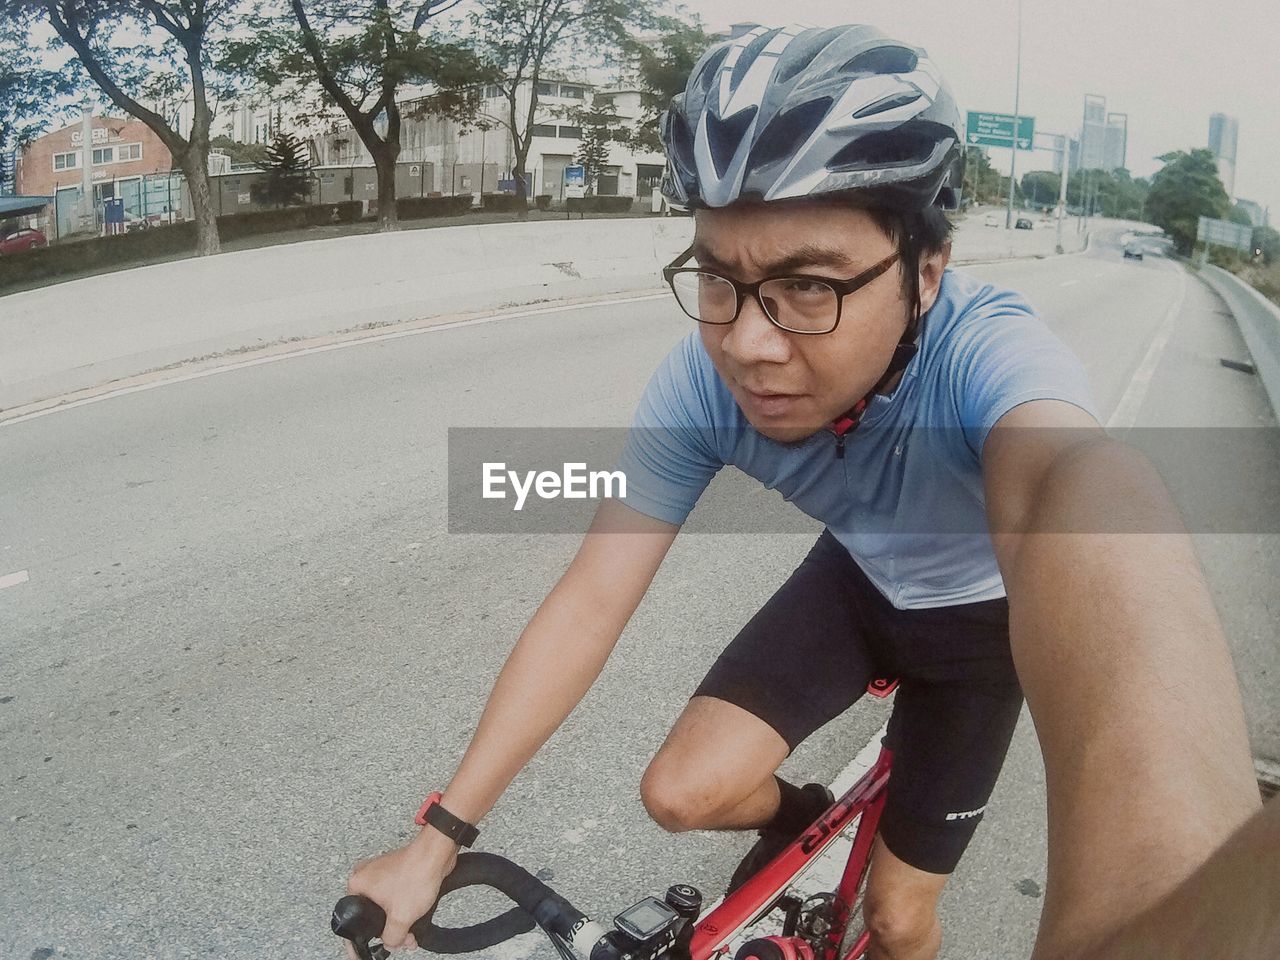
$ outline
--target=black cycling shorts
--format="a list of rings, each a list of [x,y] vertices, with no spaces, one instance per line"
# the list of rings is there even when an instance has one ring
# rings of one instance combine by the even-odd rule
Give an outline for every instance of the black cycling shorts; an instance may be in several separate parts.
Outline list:
[[[721,654],[695,693],[735,703],[765,721],[794,749],[813,732],[851,707],[876,676],[900,679],[885,740],[895,757],[879,833],[890,850],[907,864],[935,874],[951,874],[979,824],[1003,763],[1023,701],[1011,655],[1006,598],[930,609],[898,610],[882,595],[830,531],[825,531],[800,566]]]

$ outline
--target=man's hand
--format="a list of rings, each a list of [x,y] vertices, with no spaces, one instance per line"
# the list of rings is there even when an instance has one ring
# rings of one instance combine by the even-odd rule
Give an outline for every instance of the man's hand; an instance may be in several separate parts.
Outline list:
[[[387,919],[381,938],[387,949],[415,949],[417,944],[409,930],[410,926],[429,911],[437,900],[442,882],[453,869],[457,858],[457,846],[428,827],[411,844],[359,864],[348,881],[348,893],[366,896],[384,909]],[[354,950],[349,943],[347,949],[350,960],[358,960]]]

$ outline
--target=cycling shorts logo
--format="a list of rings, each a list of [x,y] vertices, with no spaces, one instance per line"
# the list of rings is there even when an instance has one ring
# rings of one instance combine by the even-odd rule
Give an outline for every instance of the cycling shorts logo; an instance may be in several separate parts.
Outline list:
[[[985,804],[984,806],[970,811],[948,813],[945,817],[945,821],[955,821],[971,819],[981,816],[985,810]]]

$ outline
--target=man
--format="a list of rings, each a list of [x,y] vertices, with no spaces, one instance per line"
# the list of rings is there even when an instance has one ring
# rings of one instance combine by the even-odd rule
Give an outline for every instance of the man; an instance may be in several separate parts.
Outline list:
[[[570,568],[533,617],[501,673],[465,759],[415,842],[357,869],[349,886],[386,907],[390,946],[430,906],[458,848],[452,840],[481,818],[591,686],[688,513],[718,468],[732,463],[828,526],[809,556],[717,660],[642,778],[641,798],[666,829],[760,829],[761,836],[734,883],[793,839],[829,800],[822,787],[785,784],[773,772],[798,742],[850,706],[877,673],[901,678],[888,737],[896,762],[868,885],[865,914],[877,959],[929,960],[940,948],[936,901],[979,821],[1003,760],[1025,689],[1045,757],[1050,798],[1050,874],[1038,952],[1050,958],[1083,948],[1160,900],[1257,808],[1238,694],[1220,630],[1188,541],[1159,480],[1142,460],[1101,433],[1080,365],[1018,297],[947,271],[949,226],[940,209],[957,203],[963,168],[958,109],[927,55],[862,25],[828,29],[760,29],[707,51],[664,119],[668,201],[696,212],[694,247],[665,274],[698,332],[676,347],[647,386],[621,465],[629,481],[626,502],[603,505]],[[1195,726],[1193,755],[1171,728]]]

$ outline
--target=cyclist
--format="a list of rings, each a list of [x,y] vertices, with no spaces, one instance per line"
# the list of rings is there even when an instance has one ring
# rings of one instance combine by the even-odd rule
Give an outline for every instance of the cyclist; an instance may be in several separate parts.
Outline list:
[[[674,349],[646,387],[622,460],[628,496],[602,505],[571,566],[534,615],[503,668],[463,761],[412,844],[357,867],[349,884],[387,909],[386,943],[403,944],[408,925],[429,908],[462,840],[592,685],[690,510],[719,468],[731,463],[827,525],[796,571],[729,645],[698,688],[641,780],[641,798],[666,829],[758,829],[761,835],[734,883],[792,839],[830,799],[822,787],[787,784],[774,771],[798,742],[850,706],[877,672],[901,677],[888,736],[896,758],[864,911],[875,958],[933,958],[941,943],[936,901],[982,816],[1026,692],[1046,762],[1050,803],[1050,870],[1039,950],[1052,956],[1144,910],[1186,876],[1257,807],[1240,703],[1222,635],[1191,549],[1163,486],[1144,461],[1100,431],[1082,367],[1019,296],[948,270],[949,224],[941,208],[957,205],[964,167],[957,105],[925,52],[855,24],[827,29],[761,29],[709,49],[664,117],[667,201],[695,212],[695,244],[665,275],[698,328]],[[1192,751],[1171,729],[1195,728]]]

